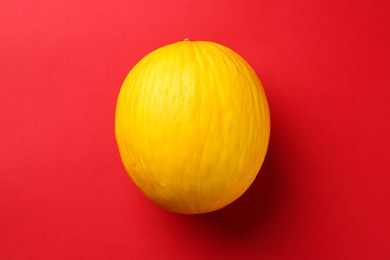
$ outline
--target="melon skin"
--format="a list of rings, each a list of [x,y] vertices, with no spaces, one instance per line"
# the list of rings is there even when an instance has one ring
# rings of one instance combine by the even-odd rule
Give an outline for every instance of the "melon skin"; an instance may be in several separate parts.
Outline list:
[[[253,182],[264,160],[267,150],[270,133],[270,114],[266,96],[260,80],[249,64],[234,51],[217,43],[202,41],[182,41],[162,47],[150,53],[135,65],[126,78],[122,86],[118,97],[115,116],[115,133],[121,159],[128,174],[135,184],[149,199],[167,210],[179,213],[192,214],[204,213],[220,209],[239,198]]]

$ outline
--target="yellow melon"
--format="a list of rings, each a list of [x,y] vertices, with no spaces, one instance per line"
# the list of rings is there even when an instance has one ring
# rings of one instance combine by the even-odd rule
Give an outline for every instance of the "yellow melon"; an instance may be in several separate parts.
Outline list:
[[[270,134],[270,118],[269,109],[265,93],[261,83],[255,72],[245,60],[232,50],[219,44],[205,41],[190,41],[186,40],[162,47],[150,53],[135,65],[126,78],[121,88],[117,102],[115,118],[115,134],[121,158],[127,172],[133,181],[148,198],[167,210],[180,213],[191,214],[210,212],[224,207],[238,198],[245,192],[254,180],[265,158]]]

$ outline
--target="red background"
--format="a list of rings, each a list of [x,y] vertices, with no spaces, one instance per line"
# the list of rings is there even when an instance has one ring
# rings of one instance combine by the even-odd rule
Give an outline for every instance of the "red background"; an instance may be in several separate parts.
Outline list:
[[[2,0],[0,7],[0,259],[390,259],[390,151],[390,93],[389,2],[385,0],[339,1],[268,0],[136,1],[122,0],[104,1]],[[254,68],[262,80],[269,99],[272,121],[272,131],[269,152],[258,177],[246,194],[230,206],[211,214],[187,216],[165,212],[144,198],[127,176],[119,158],[114,135],[114,116],[117,94],[127,73],[139,59],[154,49],[187,37],[196,40],[210,40],[226,45],[242,55]]]

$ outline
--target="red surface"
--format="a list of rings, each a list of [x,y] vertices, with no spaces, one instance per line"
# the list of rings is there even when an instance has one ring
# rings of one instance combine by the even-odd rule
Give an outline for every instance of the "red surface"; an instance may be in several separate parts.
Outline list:
[[[389,2],[385,0],[339,1],[289,1],[285,0],[195,1],[85,1],[38,1],[4,0],[0,5],[0,259],[390,259],[390,95]],[[258,178],[246,194],[230,206],[214,213],[195,216],[177,215],[163,211],[143,197],[128,178],[120,161],[114,137],[114,114],[117,95],[126,74],[139,59],[157,47],[186,38],[197,40],[211,40],[229,46],[247,59],[261,77],[269,99],[272,118],[272,133],[268,156]]]

